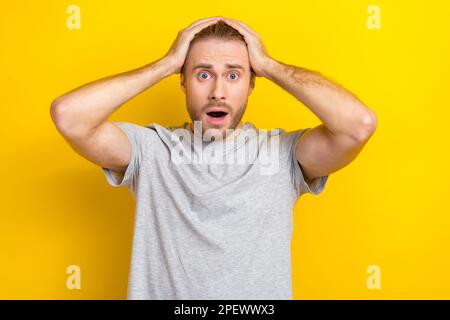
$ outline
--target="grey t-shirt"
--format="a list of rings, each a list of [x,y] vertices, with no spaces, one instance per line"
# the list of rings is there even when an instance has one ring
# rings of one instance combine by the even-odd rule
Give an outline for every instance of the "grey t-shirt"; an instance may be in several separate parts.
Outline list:
[[[155,123],[143,126],[127,122],[114,122],[125,132],[131,144],[131,160],[123,177],[113,170],[102,168],[109,184],[115,187],[126,186],[132,193],[136,203],[131,263],[128,286],[128,299],[292,299],[291,258],[291,240],[293,228],[293,206],[303,193],[320,194],[323,190],[329,176],[317,178],[307,185],[295,156],[295,146],[301,134],[309,128],[288,132],[280,128],[262,131],[249,122],[245,122],[233,143],[224,144],[220,141],[204,141],[189,130],[186,136],[174,140],[176,129],[188,129],[188,123],[172,127],[165,127]],[[222,159],[231,155],[235,157],[233,162],[211,162],[211,159]],[[266,132],[259,135],[247,134],[254,132]],[[245,161],[238,157],[246,153]],[[205,156],[203,162],[199,161],[201,155]]]

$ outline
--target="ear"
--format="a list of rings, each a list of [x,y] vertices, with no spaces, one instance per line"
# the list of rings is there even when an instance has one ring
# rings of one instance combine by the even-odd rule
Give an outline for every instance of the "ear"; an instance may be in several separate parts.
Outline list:
[[[251,76],[249,88],[248,95],[249,96],[252,92],[254,88],[255,84],[255,78],[256,78],[255,76]]]
[[[185,79],[183,72],[181,72],[180,75],[180,82],[181,88],[184,93],[185,94],[186,94]]]

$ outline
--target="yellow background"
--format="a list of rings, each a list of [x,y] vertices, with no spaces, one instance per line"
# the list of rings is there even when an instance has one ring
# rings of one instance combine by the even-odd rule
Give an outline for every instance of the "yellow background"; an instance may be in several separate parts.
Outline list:
[[[1,158],[2,177],[0,211],[0,299],[43,299],[125,299],[126,295],[134,213],[134,201],[128,189],[109,187],[100,168],[77,155],[57,132],[50,118],[49,107],[55,97],[89,81],[142,66],[161,57],[166,53],[178,31],[199,18],[217,15],[243,20],[260,34],[270,55],[283,62],[317,70],[351,90],[378,115],[378,129],[355,162],[330,176],[324,192],[321,196],[304,195],[296,205],[293,243],[293,283],[295,299],[450,299],[450,289],[449,138],[448,127],[450,92],[449,81],[450,61],[448,12],[450,5],[442,1],[221,1],[81,1],[10,1],[2,3],[0,44]],[[290,130],[319,125],[319,119],[292,96],[266,79],[258,78],[244,118],[262,128],[280,127]],[[188,118],[178,76],[172,75],[124,105],[109,119],[133,122],[143,125],[155,122],[165,125],[180,124]],[[81,8],[81,30],[68,30],[66,8],[73,3]],[[81,290],[68,290],[66,268],[73,263],[81,268]],[[372,3],[381,7],[381,30],[367,29],[367,7]],[[366,285],[368,265],[378,265],[381,270],[381,290],[369,290]]]

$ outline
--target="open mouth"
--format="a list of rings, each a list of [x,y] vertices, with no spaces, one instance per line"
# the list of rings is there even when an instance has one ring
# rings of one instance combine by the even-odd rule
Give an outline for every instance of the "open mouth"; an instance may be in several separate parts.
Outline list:
[[[227,115],[227,113],[222,111],[212,111],[214,112],[210,112],[206,113],[211,117],[216,118],[221,118]]]
[[[209,121],[216,124],[221,122],[225,119],[228,114],[227,112],[221,111],[210,111],[212,112],[208,112],[207,115],[208,121]]]

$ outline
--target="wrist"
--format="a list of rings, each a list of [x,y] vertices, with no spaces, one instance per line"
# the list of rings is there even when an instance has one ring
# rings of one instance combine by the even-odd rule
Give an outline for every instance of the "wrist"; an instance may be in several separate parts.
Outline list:
[[[167,56],[165,56],[149,64],[144,67],[147,71],[154,70],[151,72],[155,72],[155,71],[159,74],[161,78],[165,78],[175,73],[176,71],[173,64],[171,59]]]
[[[175,63],[176,59],[172,58],[172,56],[168,55],[167,55],[162,58],[161,58],[159,62],[162,68],[166,71],[167,75],[165,76],[169,76],[173,74],[179,73],[181,69],[182,68]]]
[[[280,63],[276,60],[272,58],[269,57],[264,61],[263,66],[264,66],[262,69],[262,76],[270,80],[274,80],[274,78],[278,71],[280,67]]]

